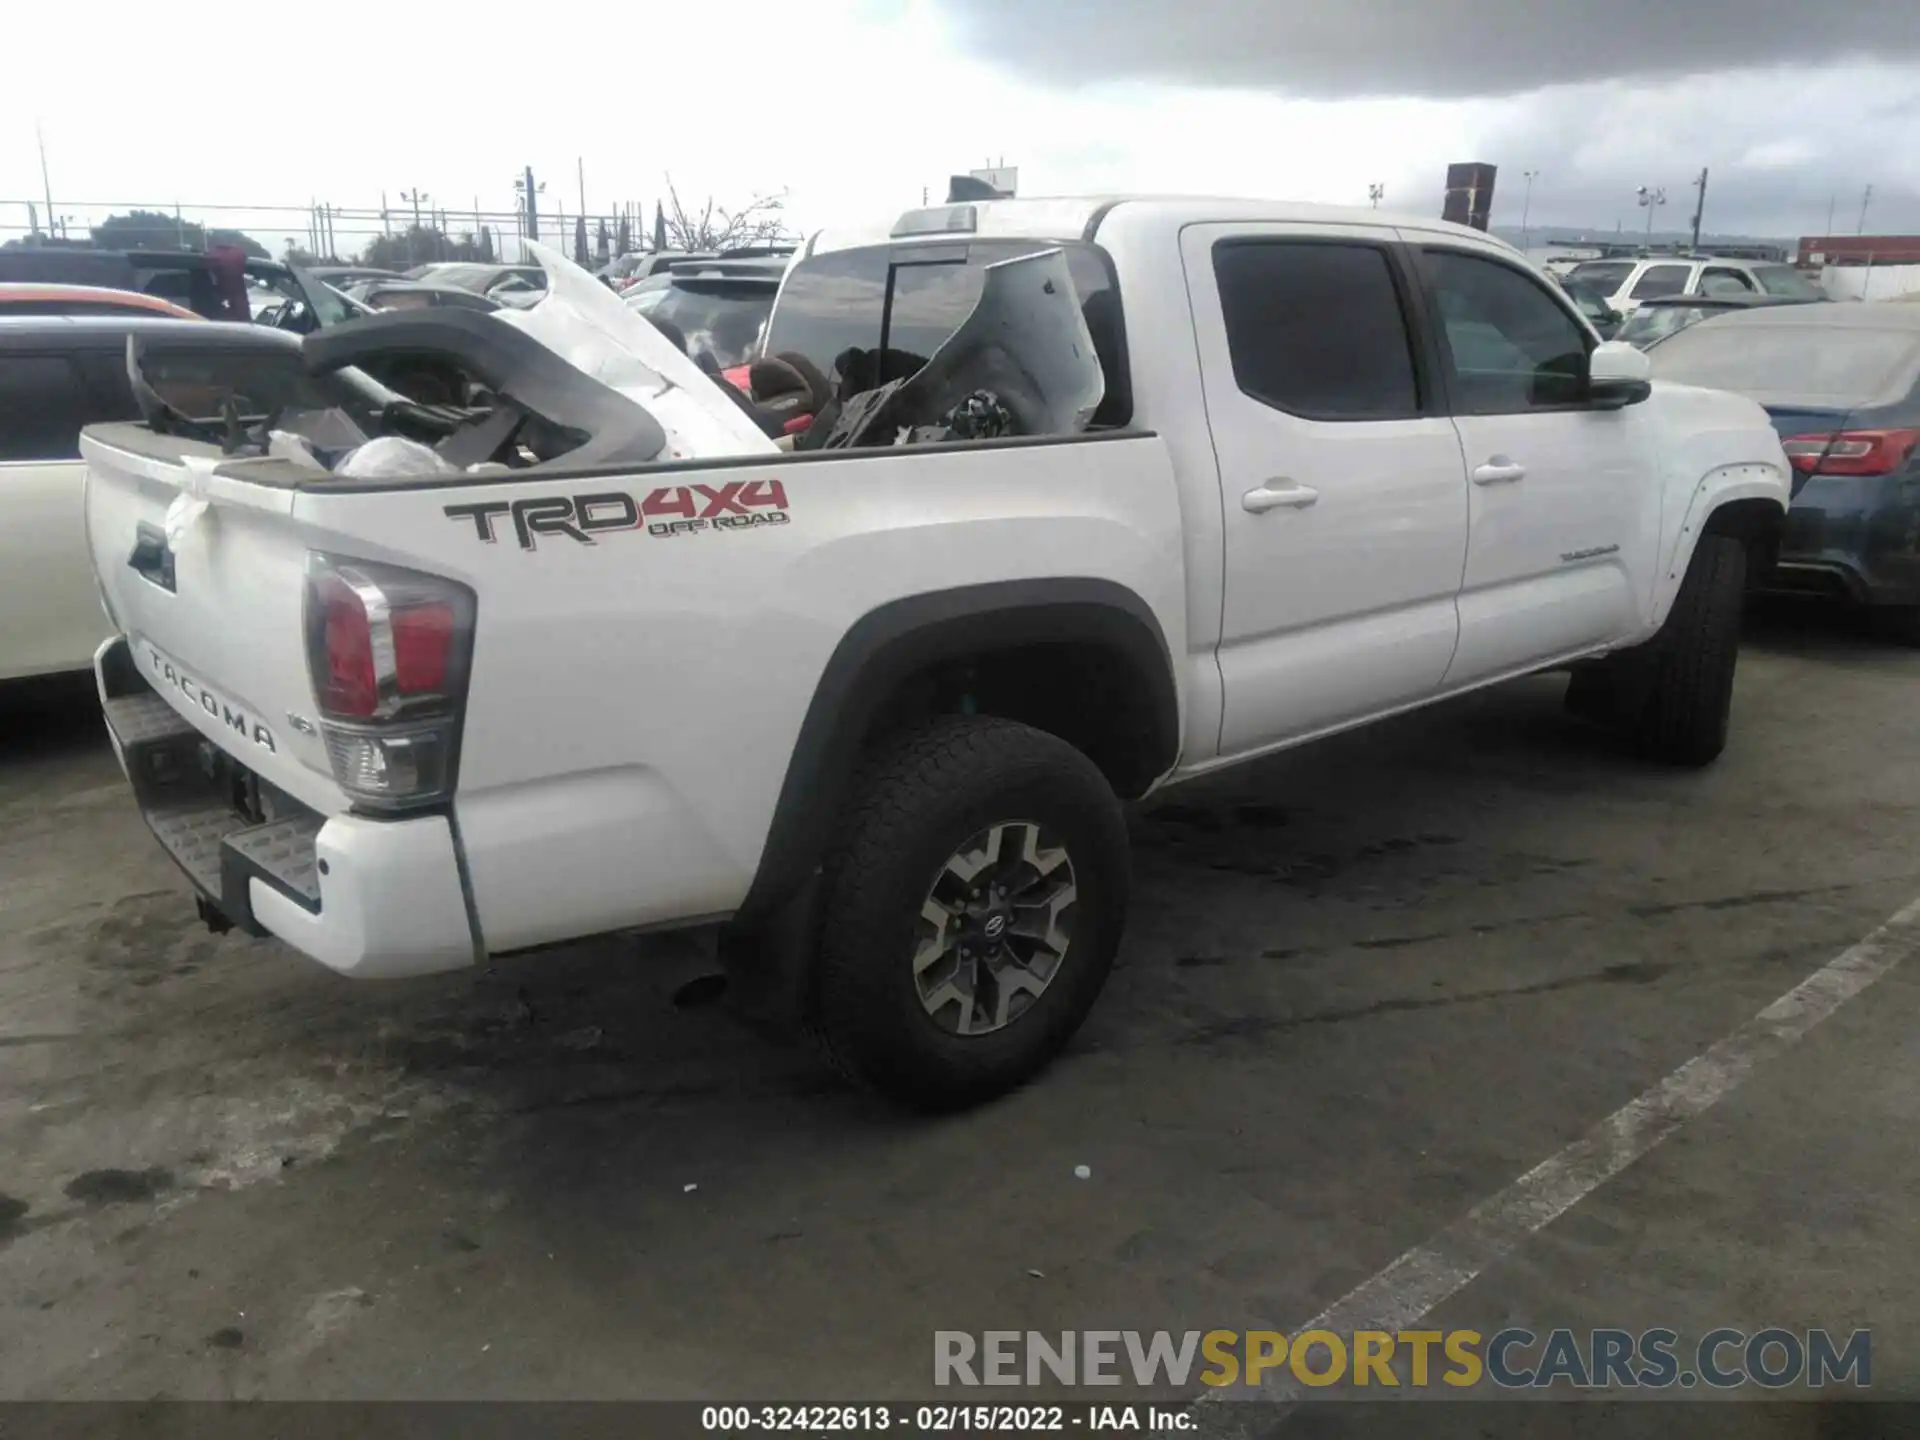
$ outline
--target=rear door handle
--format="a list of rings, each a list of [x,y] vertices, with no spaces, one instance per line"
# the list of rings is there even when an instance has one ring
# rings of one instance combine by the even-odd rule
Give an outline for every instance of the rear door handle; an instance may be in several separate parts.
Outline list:
[[[1243,508],[1249,513],[1258,514],[1279,508],[1305,508],[1315,504],[1319,496],[1316,489],[1284,479],[1276,479],[1246,492],[1242,499]]]
[[[1497,454],[1473,471],[1472,478],[1475,484],[1486,485],[1517,482],[1525,477],[1526,471],[1524,466],[1514,463],[1506,456]]]

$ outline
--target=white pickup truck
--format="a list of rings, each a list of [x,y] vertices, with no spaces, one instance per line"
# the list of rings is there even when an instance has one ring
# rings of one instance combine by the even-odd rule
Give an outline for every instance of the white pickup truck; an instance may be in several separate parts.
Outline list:
[[[982,295],[984,266],[1049,251],[1024,314],[1060,304],[1099,360],[1091,423],[1053,434],[781,452],[769,440],[699,459],[649,418],[671,402],[739,420],[714,383],[654,361],[653,385],[620,390],[550,329],[544,366],[498,380],[501,410],[447,436],[447,473],[358,480],[276,458],[237,458],[163,420],[88,430],[86,524],[115,639],[96,658],[105,715],[147,821],[192,880],[208,922],[275,936],[346,976],[387,977],[443,970],[595,933],[725,922],[726,952],[758,962],[845,1072],[916,1106],[966,1105],[1022,1081],[1058,1052],[1095,1002],[1120,939],[1129,883],[1122,801],[1328,734],[1544,668],[1571,669],[1573,709],[1620,724],[1652,759],[1702,765],[1725,744],[1744,576],[1767,556],[1789,501],[1789,464],[1763,410],[1727,393],[1650,383],[1639,351],[1600,343],[1562,292],[1496,239],[1438,222],[1265,201],[1000,201],[908,213],[888,235],[817,236],[794,260],[768,328],[767,351],[812,357],[846,398],[939,352]],[[519,320],[459,319],[480,351],[585,297],[553,263],[554,292]],[[303,341],[316,370],[353,353],[353,325]],[[590,322],[602,339],[633,319],[611,296]]]

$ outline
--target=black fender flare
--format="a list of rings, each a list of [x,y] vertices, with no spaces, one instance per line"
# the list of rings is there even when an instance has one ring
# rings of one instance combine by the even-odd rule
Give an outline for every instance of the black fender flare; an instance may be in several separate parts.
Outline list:
[[[1141,788],[1175,764],[1179,746],[1178,700],[1170,650],[1156,615],[1139,594],[1113,581],[1090,578],[1053,578],[996,582],[898,598],[867,613],[847,630],[824,667],[793,747],[756,874],[735,921],[750,928],[800,893],[817,871],[830,831],[858,765],[861,742],[886,701],[908,677],[942,661],[1030,644],[1089,642],[1110,649],[1138,683],[1150,687],[1152,742],[1157,767]]]

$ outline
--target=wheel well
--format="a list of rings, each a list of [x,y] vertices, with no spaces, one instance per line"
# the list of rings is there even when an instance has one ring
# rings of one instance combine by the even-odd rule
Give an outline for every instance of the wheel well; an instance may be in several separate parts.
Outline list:
[[[1087,754],[1123,799],[1142,795],[1174,760],[1174,737],[1166,731],[1153,677],[1138,674],[1133,658],[1111,644],[1093,640],[1070,640],[985,649],[932,663],[904,678],[880,704],[861,739],[861,750],[919,720],[947,714],[981,714],[1017,721],[1058,737]]]
[[[1731,501],[1712,510],[1701,533],[1705,535],[1721,535],[1739,539],[1747,549],[1751,568],[1763,568],[1770,565],[1777,552],[1780,535],[1784,525],[1784,513],[1776,502],[1758,498]]]
[[[1088,577],[990,583],[901,598],[870,612],[850,628],[826,664],[794,745],[755,877],[739,916],[750,922],[787,906],[814,873],[862,756],[878,739],[918,720],[944,714],[989,714],[1030,724],[1082,749],[1124,798],[1138,797],[1178,759],[1178,705],[1170,652],[1155,613],[1137,594],[1113,582]]]

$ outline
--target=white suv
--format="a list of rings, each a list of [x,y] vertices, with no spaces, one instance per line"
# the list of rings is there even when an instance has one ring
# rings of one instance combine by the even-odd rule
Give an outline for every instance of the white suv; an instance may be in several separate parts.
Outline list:
[[[1605,297],[1613,309],[1630,314],[1643,300],[1693,294],[1716,295],[1762,294],[1790,299],[1815,300],[1827,298],[1816,284],[1791,265],[1693,256],[1660,256],[1635,259],[1590,260],[1574,267],[1565,278],[1566,285],[1582,287]]]

